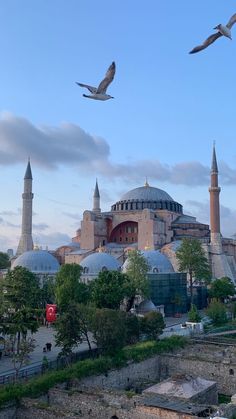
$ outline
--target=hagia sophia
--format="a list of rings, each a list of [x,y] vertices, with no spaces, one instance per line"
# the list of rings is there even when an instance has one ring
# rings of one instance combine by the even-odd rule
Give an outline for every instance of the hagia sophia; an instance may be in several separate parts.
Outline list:
[[[199,221],[195,217],[184,214],[183,206],[172,198],[167,192],[151,185],[146,181],[145,185],[126,192],[117,202],[112,205],[110,211],[102,212],[100,205],[100,195],[97,180],[95,186],[92,209],[84,211],[81,224],[71,242],[63,245],[51,252],[39,250],[33,250],[32,229],[32,205],[33,201],[31,164],[28,162],[24,180],[23,204],[22,217],[22,231],[16,255],[12,263],[12,268],[18,265],[24,266],[41,276],[56,273],[62,263],[77,263],[83,267],[82,280],[86,282],[91,281],[101,270],[120,270],[125,264],[128,249],[139,249],[147,259],[150,267],[149,274],[156,274],[181,275],[178,271],[178,266],[175,255],[176,251],[185,237],[197,238],[201,243],[210,264],[213,278],[228,277],[236,284],[236,240],[222,237],[220,229],[220,188],[218,184],[218,168],[215,147],[213,147],[209,192],[210,196],[210,226]]]

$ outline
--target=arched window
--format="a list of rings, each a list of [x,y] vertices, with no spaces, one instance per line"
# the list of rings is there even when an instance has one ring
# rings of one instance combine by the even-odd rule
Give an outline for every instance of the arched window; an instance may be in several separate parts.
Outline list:
[[[102,272],[104,272],[108,270],[106,266],[103,266],[102,268]]]
[[[158,273],[158,271],[159,271],[157,267],[154,267],[153,269],[153,273]]]
[[[83,270],[83,273],[87,274],[89,272],[89,268],[85,266]]]

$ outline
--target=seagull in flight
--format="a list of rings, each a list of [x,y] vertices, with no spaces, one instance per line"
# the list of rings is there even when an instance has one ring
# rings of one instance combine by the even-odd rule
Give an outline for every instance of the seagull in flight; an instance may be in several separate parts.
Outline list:
[[[87,95],[83,94],[84,97],[92,99],[105,101],[106,100],[115,98],[106,93],[106,91],[111,82],[113,81],[116,69],[116,67],[115,62],[112,62],[107,71],[105,77],[100,83],[98,87],[94,87],[89,85],[77,82],[76,82],[79,86],[87,88],[91,93],[91,95]]]
[[[228,23],[225,25],[220,24],[215,27],[214,30],[215,28],[218,32],[209,36],[201,45],[197,46],[190,51],[190,54],[193,54],[198,52],[206,48],[218,39],[219,37],[224,36],[232,40],[231,33],[231,29],[234,24],[236,21],[236,12],[230,19]]]

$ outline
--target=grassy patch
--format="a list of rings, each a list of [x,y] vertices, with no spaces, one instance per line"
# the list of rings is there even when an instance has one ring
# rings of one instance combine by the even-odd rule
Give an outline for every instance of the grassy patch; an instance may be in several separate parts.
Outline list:
[[[176,349],[183,348],[187,343],[187,339],[181,336],[173,336],[159,341],[154,341],[142,342],[135,345],[126,347],[119,351],[114,357],[102,356],[96,359],[90,359],[79,361],[72,365],[61,370],[48,372],[43,375],[33,379],[26,383],[20,383],[1,387],[0,396],[0,407],[11,400],[19,401],[23,397],[36,397],[47,392],[51,388],[58,384],[68,382],[73,378],[81,379],[88,376],[103,374],[107,373],[111,368],[121,368],[129,361],[140,362],[157,354],[174,351]]]
[[[224,394],[220,394],[219,392],[218,397],[218,403],[221,404],[227,404],[231,402],[231,396],[226,395]]]

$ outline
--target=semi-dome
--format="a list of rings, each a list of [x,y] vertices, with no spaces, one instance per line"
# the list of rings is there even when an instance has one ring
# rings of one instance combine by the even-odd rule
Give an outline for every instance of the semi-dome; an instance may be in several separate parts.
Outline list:
[[[148,185],[141,187],[139,187],[129,191],[122,196],[120,200],[123,201],[133,200],[146,201],[162,201],[160,200],[167,201],[173,201],[172,197],[166,192],[165,191],[155,187],[152,187]]]
[[[91,254],[83,259],[80,263],[83,269],[83,273],[87,275],[96,275],[100,272],[102,271],[115,270],[119,270],[121,265],[120,264],[114,257],[109,254],[101,252],[97,252],[92,254]]]
[[[24,267],[30,271],[36,274],[54,274],[58,272],[60,266],[56,258],[47,251],[43,250],[34,250],[28,251],[23,253],[23,254],[16,258],[12,265],[12,269],[18,266]]]
[[[155,187],[151,187],[147,182],[145,186],[139,187],[131,190],[126,193],[121,197],[119,201],[112,205],[111,210],[114,211],[134,211],[146,209],[146,208],[154,210],[167,210],[175,212],[182,215],[182,205],[174,201],[168,193],[161,189]]]
[[[148,263],[149,267],[149,269],[148,273],[169,273],[174,272],[173,266],[167,257],[159,251],[157,250],[147,250],[145,251],[141,251],[141,253],[145,258]],[[128,264],[129,262],[127,258],[123,265],[122,269],[123,273],[127,271]]]

